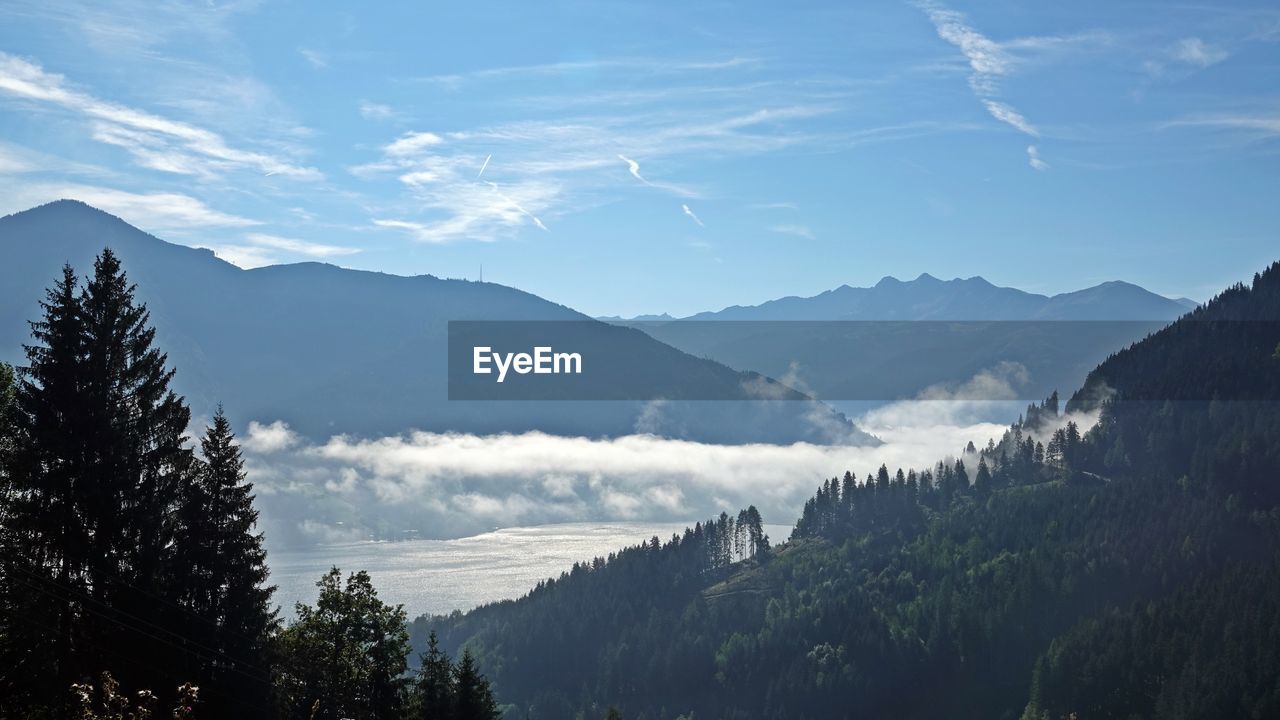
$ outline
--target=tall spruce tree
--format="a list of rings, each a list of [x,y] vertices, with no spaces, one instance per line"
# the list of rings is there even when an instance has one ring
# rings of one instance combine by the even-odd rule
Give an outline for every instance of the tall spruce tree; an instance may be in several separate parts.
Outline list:
[[[414,695],[414,714],[417,720],[452,720],[456,694],[453,665],[447,653],[440,647],[436,633],[432,631],[429,636],[427,649],[420,659],[420,666],[413,689]]]
[[[262,534],[255,531],[258,514],[253,505],[252,484],[247,481],[242,456],[228,420],[219,407],[200,444],[204,462],[197,463],[191,481],[182,486],[177,516],[180,529],[174,547],[170,575],[180,579],[180,600],[185,611],[184,634],[210,650],[196,678],[204,688],[205,712],[217,716],[228,714],[227,699],[234,696],[244,701],[235,714],[265,717],[271,704],[268,665],[268,644],[278,621],[270,603],[275,588],[264,585],[268,575]]]
[[[496,720],[501,716],[488,679],[481,673],[471,652],[468,648],[463,653],[455,669],[456,700],[454,720]]]
[[[189,480],[192,454],[184,445],[189,410],[168,387],[174,372],[166,367],[166,356],[153,346],[154,335],[145,306],[135,301],[133,288],[112,251],[103,250],[82,292],[73,269],[67,266],[42,303],[43,318],[31,323],[34,344],[26,347],[27,363],[17,390],[15,428],[20,439],[12,456],[8,561],[12,573],[21,579],[23,608],[10,614],[21,619],[19,634],[33,635],[27,656],[19,658],[30,677],[33,698],[62,699],[70,683],[99,673],[110,664],[131,687],[176,687],[194,651],[175,630],[173,580],[163,572],[174,537],[173,509],[182,484]]]
[[[82,523],[78,495],[88,478],[80,441],[84,419],[81,394],[84,343],[79,282],[69,264],[41,302],[42,318],[30,323],[34,343],[23,348],[29,365],[19,369],[13,428],[17,440],[9,464],[9,486],[5,544],[5,665],[10,668],[8,686],[12,692],[0,706],[18,707],[44,700],[55,705],[60,691],[80,676],[79,654],[83,647],[83,601],[88,588],[87,565],[93,536]]]
[[[154,346],[155,335],[146,306],[135,301],[134,290],[113,251],[103,249],[81,296],[83,351],[79,408],[83,415],[82,449],[86,479],[75,495],[81,509],[80,520],[92,535],[87,565],[91,602],[112,609],[113,622],[94,624],[101,643],[119,648],[126,665],[116,670],[125,686],[166,687],[183,681],[197,670],[204,648],[192,648],[178,631],[182,627],[172,606],[180,580],[169,576],[166,560],[175,539],[174,509],[184,484],[191,481],[193,452],[184,444],[191,411],[169,387],[175,371],[166,366],[167,356]]]

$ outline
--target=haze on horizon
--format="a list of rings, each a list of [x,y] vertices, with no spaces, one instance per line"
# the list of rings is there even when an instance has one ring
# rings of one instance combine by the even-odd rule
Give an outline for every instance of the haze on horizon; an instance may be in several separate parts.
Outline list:
[[[1201,300],[1267,262],[1280,212],[1271,199],[1280,126],[1272,80],[1280,54],[1280,10],[1261,2],[1174,7],[1093,2],[1058,8],[916,2],[695,7],[592,5],[557,10],[507,2],[499,8],[368,8],[357,17],[345,7],[269,2],[151,4],[115,0],[107,3],[7,3],[0,10],[0,212],[12,212],[61,197],[84,199],[168,240],[207,247],[241,266],[312,260],[396,273],[485,278],[537,293],[592,315],[685,314],[896,277],[982,275],[994,283],[1051,295],[1121,278],[1167,296]]]

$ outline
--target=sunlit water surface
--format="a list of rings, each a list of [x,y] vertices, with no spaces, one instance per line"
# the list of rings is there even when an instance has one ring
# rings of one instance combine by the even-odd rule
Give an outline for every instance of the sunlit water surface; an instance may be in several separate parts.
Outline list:
[[[403,605],[410,619],[425,613],[439,614],[470,609],[488,602],[519,597],[543,580],[558,575],[579,561],[585,561],[657,536],[665,541],[691,523],[596,522],[508,528],[461,539],[346,544],[270,552],[271,582],[279,587],[274,600],[282,606],[284,616],[292,618],[294,602],[314,604],[317,592],[315,583],[330,567],[337,566],[345,573],[361,569],[369,572],[382,600]],[[765,529],[775,543],[789,535],[789,527],[769,525]]]

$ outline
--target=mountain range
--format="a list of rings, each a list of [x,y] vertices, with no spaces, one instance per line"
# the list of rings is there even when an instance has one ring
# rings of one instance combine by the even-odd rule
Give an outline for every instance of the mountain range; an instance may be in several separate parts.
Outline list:
[[[65,262],[86,273],[103,246],[115,249],[150,309],[161,342],[178,372],[176,384],[200,417],[222,403],[236,426],[279,420],[314,441],[340,434],[373,437],[417,430],[484,433],[539,431],[565,435],[616,436],[640,432],[711,442],[875,442],[836,410],[815,402],[740,402],[772,387],[768,397],[799,396],[791,387],[823,399],[896,400],[961,386],[997,368],[1009,376],[994,399],[1041,397],[1054,388],[1077,386],[1097,362],[1185,312],[1192,303],[1163,297],[1117,281],[1051,297],[995,286],[980,278],[943,281],[924,274],[909,283],[887,278],[872,288],[843,287],[809,298],[788,298],[675,320],[665,316],[606,323],[531,294],[506,286],[429,276],[405,277],[308,262],[243,270],[202,249],[168,243],[82,202],[59,201],[0,219],[0,359],[19,365],[39,300]],[[572,326],[573,349],[589,357],[617,359],[611,376],[549,381],[539,400],[503,400],[499,394],[469,394],[450,401],[448,323],[459,320],[552,321]],[[579,386],[610,400],[557,400],[559,389]]]
[[[187,398],[197,416],[209,416],[220,402],[235,425],[282,420],[309,439],[320,440],[339,434],[374,437],[416,430],[485,433],[539,431],[565,435],[616,436],[639,431],[711,442],[875,442],[829,408],[810,402],[737,402],[754,396],[752,387],[768,379],[679,352],[634,330],[598,322],[563,306],[507,286],[425,276],[405,277],[307,262],[245,270],[217,258],[212,251],[168,243],[86,204],[65,199],[0,219],[0,360],[22,365],[22,344],[29,341],[28,321],[39,317],[39,301],[67,262],[82,275],[90,272],[95,255],[108,246],[116,252],[149,309],[161,346],[178,372],[174,384]],[[449,401],[446,347],[450,320],[569,321],[576,327],[574,349],[589,358],[599,355],[625,357],[650,385],[619,391],[620,401]],[[678,400],[660,404],[641,402],[657,386]],[[678,402],[695,391],[724,402]],[[614,372],[621,384],[631,376],[623,366]]]
[[[699,321],[726,320],[745,321],[849,321],[922,320],[953,321],[957,320],[1128,321],[1172,320],[1198,305],[1187,298],[1169,299],[1124,281],[1109,281],[1085,289],[1049,296],[994,285],[980,276],[945,281],[923,272],[915,280],[903,281],[888,275],[871,287],[853,287],[846,285],[809,297],[789,296],[750,306],[735,305],[716,311],[701,312],[679,319]],[[630,318],[613,317],[599,318],[608,321],[663,322],[677,319],[665,313],[660,315],[642,315]]]
[[[810,297],[786,297],[752,306],[736,306],[677,319],[667,315],[645,315],[611,322],[640,329],[657,339],[694,355],[778,377],[824,400],[881,402],[919,397],[988,400],[1028,399],[1046,396],[1055,389],[1078,386],[1092,367],[1112,353],[1152,333],[1197,306],[1193,300],[1166,298],[1129,283],[1114,280],[1081,290],[1049,296],[994,285],[980,277],[944,281],[924,273],[910,282],[886,277],[870,288],[844,286]]]

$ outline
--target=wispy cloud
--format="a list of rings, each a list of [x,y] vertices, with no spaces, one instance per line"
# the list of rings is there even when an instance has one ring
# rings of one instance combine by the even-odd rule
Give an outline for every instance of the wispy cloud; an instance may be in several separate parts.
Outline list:
[[[1041,171],[1049,169],[1049,164],[1043,160],[1040,156],[1038,149],[1036,145],[1027,145],[1027,151],[1029,166],[1036,170]]]
[[[246,236],[247,240],[256,245],[306,256],[323,258],[355,254],[360,252],[360,248],[323,244],[260,233],[251,233]]]
[[[775,233],[788,235],[808,239],[814,239],[815,235],[808,226],[795,224],[782,224],[773,226],[769,229]]]
[[[1181,127],[1199,127],[1229,131],[1237,131],[1255,138],[1271,138],[1280,136],[1280,113],[1219,113],[1213,114],[1198,115],[1167,122],[1160,126],[1163,129]]]
[[[640,173],[640,167],[639,163],[619,153],[618,158],[624,161],[629,167],[629,171],[631,175],[643,183],[648,184],[648,182]]]
[[[443,140],[439,135],[429,132],[410,132],[403,135],[384,147],[385,154],[392,157],[405,157],[417,154],[430,147],[441,144]]]
[[[933,23],[940,38],[960,49],[971,69],[970,84],[976,93],[986,96],[996,93],[998,79],[1010,73],[1013,63],[1012,59],[1000,45],[970,26],[964,14],[947,8],[936,2],[926,1],[917,4],[927,15]]]
[[[259,225],[257,221],[212,209],[198,199],[179,193],[134,193],[116,189],[88,185],[53,183],[20,184],[11,188],[5,199],[14,205],[8,210],[18,210],[60,199],[76,199],[116,215],[133,224],[152,232],[244,227]]]
[[[701,193],[685,186],[651,180],[642,173],[636,157],[688,159],[756,154],[814,140],[786,129],[784,125],[830,112],[830,108],[815,106],[789,106],[728,113],[703,110],[680,114],[655,109],[652,116],[603,116],[555,121],[519,121],[486,127],[446,132],[416,131],[404,134],[383,147],[379,159],[350,168],[356,176],[371,179],[390,175],[404,186],[414,209],[378,211],[378,227],[398,229],[423,242],[492,241],[530,226],[545,230],[547,213],[570,212],[581,207],[581,201],[570,205],[576,196],[620,188],[614,168],[624,163],[632,180],[683,198],[701,197]],[[487,158],[499,158],[486,168],[483,181],[477,177]],[[485,185],[490,177],[499,186]]]
[[[361,252],[360,248],[317,243],[262,233],[249,233],[244,236],[245,244],[217,244],[212,247],[216,255],[236,265],[246,269],[281,263],[287,260],[300,258],[311,259],[326,259],[355,254]]]
[[[304,47],[298,47],[298,53],[303,59],[315,69],[326,69],[330,66],[327,56],[319,51]]]
[[[1004,103],[988,99],[983,101],[989,113],[996,119],[1007,124],[1021,132],[1033,137],[1039,137],[1040,133],[1028,120],[1012,107]]]
[[[484,181],[494,192],[501,200],[508,204],[533,222],[535,226],[544,231],[548,231],[548,229],[543,223],[541,219],[504,193],[497,183],[488,181]],[[490,158],[487,157],[482,168],[488,164]]]
[[[514,110],[505,91],[487,87],[466,100],[487,103],[486,97],[500,91],[502,114],[486,124],[458,127],[419,127],[382,145],[378,154],[348,168],[355,176],[369,182],[398,181],[401,192],[370,203],[376,227],[396,229],[425,242],[492,241],[538,228],[535,217],[554,227],[556,216],[583,212],[619,201],[639,188],[657,189],[684,201],[716,195],[716,189],[700,185],[717,174],[714,165],[775,152],[801,149],[830,154],[869,144],[899,141],[958,129],[956,123],[907,120],[884,125],[832,122],[830,117],[852,112],[851,95],[866,88],[846,79],[818,77],[775,82],[761,76],[767,66],[752,60],[639,60],[622,58],[488,69],[425,79],[434,85],[513,79],[512,92],[525,93]],[[544,75],[590,72],[590,90],[568,93]],[[486,157],[494,161],[483,173],[483,180],[497,182],[510,203],[476,186]]]
[[[0,175],[30,173],[28,174],[63,178],[76,177],[94,182],[103,182],[110,179],[119,180],[119,173],[98,165],[70,160],[61,156],[35,150],[27,146],[0,142]]]
[[[674,184],[663,182],[653,182],[644,177],[640,172],[640,166],[638,162],[629,158],[621,153],[616,156],[627,164],[630,174],[644,185],[671,193],[681,197],[691,198],[700,197],[699,193]]]
[[[190,42],[193,38],[203,41],[220,40],[229,35],[228,23],[239,14],[253,10],[260,0],[230,0],[223,2],[153,2],[145,0],[68,0],[52,3],[41,0],[11,0],[0,7],[0,13],[7,11],[15,15],[33,17],[74,29],[76,39],[101,52],[117,55],[133,54],[155,58],[154,49],[179,37]]]
[[[560,194],[555,184],[534,181],[505,186],[501,188],[469,180],[463,181],[454,178],[447,182],[426,184],[417,189],[416,197],[430,208],[436,208],[446,214],[443,219],[427,221],[411,220],[400,218],[375,218],[372,222],[376,226],[405,232],[419,242],[438,244],[466,241],[492,242],[505,233],[526,225],[548,230],[538,215]]]
[[[501,184],[479,179],[479,170],[486,167],[491,155],[476,157],[465,153],[441,155],[433,149],[443,141],[434,133],[410,133],[388,146],[382,160],[371,165],[352,169],[358,174],[377,174],[390,169],[409,170],[397,176],[419,208],[424,207],[437,217],[428,220],[400,217],[381,217],[373,220],[373,226],[403,231],[419,242],[439,244],[463,241],[489,242],[529,225],[544,231],[549,230],[541,217],[561,195],[560,184],[547,178],[531,177]]]
[[[635,71],[647,74],[665,74],[725,70],[758,64],[759,60],[752,58],[734,57],[719,60],[689,61],[648,58],[621,58],[558,62],[488,68],[452,74],[443,74],[414,78],[413,81],[451,87],[457,87],[467,82],[532,76],[565,75],[605,71]]]
[[[996,42],[973,27],[965,15],[931,0],[923,0],[915,4],[932,20],[940,38],[958,48],[967,60],[970,68],[969,85],[992,117],[1027,135],[1038,138],[1039,132],[1022,114],[1010,105],[996,99],[1000,92],[1000,80],[1015,71],[1016,59],[1010,52],[1011,47],[1022,49],[1043,49],[1067,42],[1065,38],[1026,38],[1006,44]]]
[[[1188,37],[1179,41],[1174,48],[1172,54],[1174,58],[1184,63],[1204,68],[1223,61],[1228,57],[1228,52],[1219,48],[1211,47],[1198,37]]]
[[[251,170],[303,180],[319,179],[322,174],[318,170],[293,164],[274,155],[230,147],[221,135],[207,129],[100,99],[71,87],[61,75],[46,72],[40,65],[0,51],[0,92],[30,102],[60,108],[90,119],[93,139],[123,148],[143,167],[174,173],[197,175],[214,175],[231,170]]]
[[[682,212],[700,227],[705,227],[704,224],[700,219],[690,208],[687,204],[681,204]]]
[[[17,152],[0,145],[0,174],[14,174],[25,173],[36,168]]]
[[[1215,65],[1226,60],[1230,55],[1229,51],[1222,47],[1211,45],[1198,37],[1193,36],[1180,39],[1143,63],[1142,67],[1152,78],[1179,77]]]
[[[389,105],[385,104],[368,101],[361,101],[359,105],[359,113],[365,119],[381,121],[396,119],[399,115],[396,110]]]
[[[279,260],[271,249],[244,245],[235,245],[213,244],[207,248],[214,252],[215,256],[242,269],[250,269],[278,264]]]

